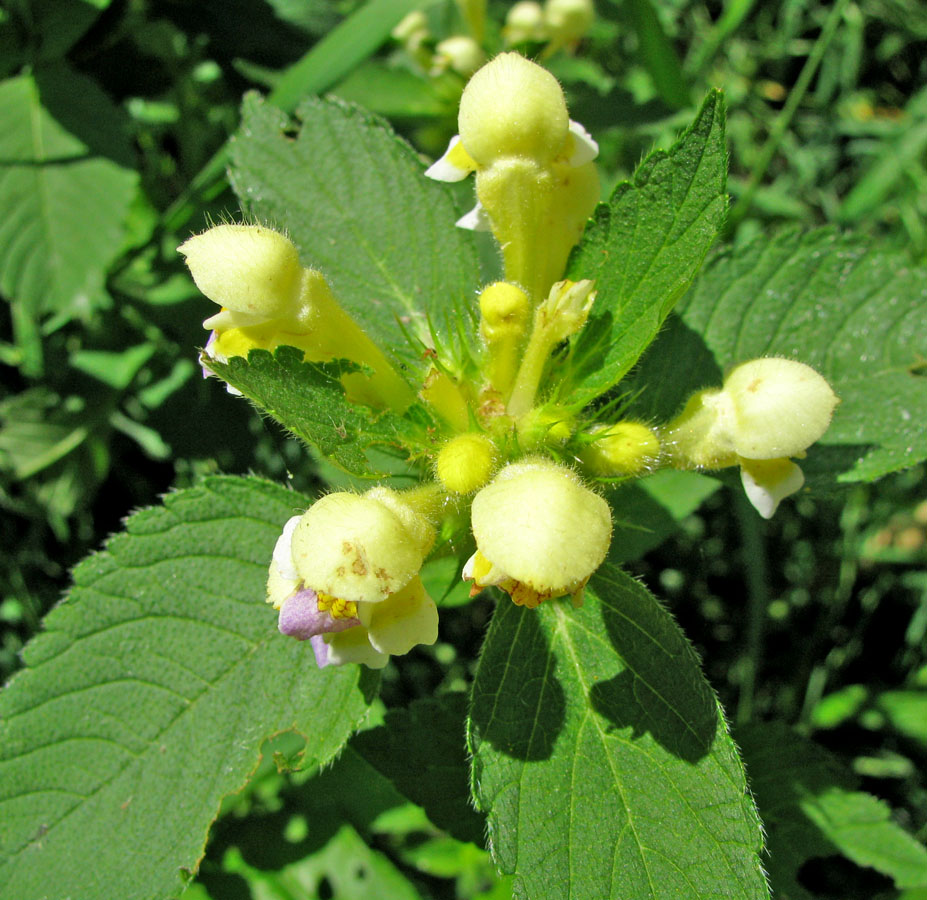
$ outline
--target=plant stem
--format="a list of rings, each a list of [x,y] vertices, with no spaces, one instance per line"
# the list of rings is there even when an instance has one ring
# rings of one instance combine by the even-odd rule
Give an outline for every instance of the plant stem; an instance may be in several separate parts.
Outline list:
[[[762,655],[764,623],[770,600],[768,581],[768,569],[765,543],[759,517],[742,492],[736,492],[735,511],[743,540],[741,549],[747,584],[747,614],[745,640],[746,645],[741,667],[741,681],[736,716],[737,722],[746,722],[752,718],[756,681]]]

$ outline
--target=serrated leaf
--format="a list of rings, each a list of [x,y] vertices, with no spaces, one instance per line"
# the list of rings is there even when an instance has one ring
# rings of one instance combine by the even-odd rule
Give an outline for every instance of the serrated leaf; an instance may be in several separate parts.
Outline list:
[[[491,849],[502,871],[514,875],[514,897],[703,900],[725,897],[766,898],[768,894],[760,864],[761,832],[737,754],[712,691],[701,674],[694,651],[669,616],[643,586],[606,562],[589,583],[584,607],[576,611],[563,602],[549,602],[529,611],[502,600],[494,616],[474,682],[469,728],[475,798],[488,815]]]
[[[465,722],[466,700],[464,694],[448,694],[441,697],[415,701],[406,709],[388,711],[384,725],[358,734],[352,742],[352,747],[382,774],[389,778],[403,795],[423,807],[433,823],[460,840],[482,845],[484,822],[468,803],[468,769],[465,748]]]
[[[52,312],[86,312],[105,301],[104,282],[106,268],[120,251],[125,218],[139,178],[129,166],[131,157],[126,135],[122,131],[123,116],[93,81],[62,64],[0,83],[0,206],[5,210],[0,222],[0,289],[34,318]],[[93,228],[87,228],[88,215],[92,216]]]
[[[233,143],[231,181],[248,214],[285,230],[298,247],[304,263],[323,271],[339,300],[383,350],[415,371],[425,371],[422,351],[439,343],[453,359],[464,360],[475,333],[474,314],[479,272],[472,236],[453,225],[458,215],[450,189],[424,177],[424,168],[414,151],[377,118],[340,101],[310,98],[298,109],[299,131],[295,139],[287,134],[293,127],[286,116],[251,94],[244,99],[242,128]]]
[[[320,363],[303,362],[303,352],[295,348],[279,347],[274,354],[263,350],[252,350],[247,358],[233,357],[225,364],[209,359],[209,367],[283,425],[341,468],[352,474],[368,477],[380,474],[371,465],[364,451],[374,444],[397,445],[407,425],[400,418],[388,412],[375,414],[346,400],[340,376],[357,370],[356,366],[346,362]]]
[[[723,222],[726,208],[726,152],[724,142],[724,108],[722,94],[713,90],[707,97],[695,121],[670,150],[653,152],[637,169],[631,181],[618,184],[607,205],[599,207],[569,265],[568,278],[595,278],[598,293],[589,321],[571,351],[567,376],[560,393],[564,402],[580,407],[609,389],[627,373],[656,335],[667,314],[689,287]]]
[[[223,796],[240,788],[257,762],[262,740],[283,730],[296,729],[307,737],[307,755],[321,762],[330,759],[344,743],[367,707],[375,682],[358,667],[317,670],[310,646],[279,636],[272,611],[264,603],[264,580],[273,545],[286,518],[309,501],[274,485],[251,478],[216,477],[165,498],[163,506],[134,514],[123,533],[75,569],[74,585],[66,601],[46,617],[45,630],[27,646],[26,665],[0,696],[2,749],[0,759],[0,895],[25,900],[68,896],[89,900],[175,898],[202,856],[206,833]]]
[[[679,310],[682,322],[669,346],[662,346],[663,336],[653,347],[653,358],[642,363],[653,373],[662,368],[665,382],[672,382],[677,398],[708,383],[720,384],[720,372],[740,362],[765,355],[787,356],[812,365],[828,379],[841,400],[829,430],[810,452],[808,462],[802,466],[808,473],[835,473],[840,481],[869,480],[927,459],[927,270],[910,264],[905,253],[877,248],[828,228],[808,233],[789,229],[773,237],[763,236],[742,248],[724,251],[708,264]],[[683,349],[678,338],[681,332],[691,346]],[[678,364],[681,352],[689,362],[683,369]],[[663,410],[671,416],[679,408]]]
[[[788,900],[813,900],[813,895],[798,883],[798,871],[807,860],[839,853],[861,866],[869,866],[893,879],[897,888],[927,887],[927,850],[893,821],[889,806],[870,794],[855,790],[856,778],[836,758],[814,742],[795,733],[782,723],[757,723],[738,730],[737,737],[744,755],[751,785],[766,827],[769,852],[768,866],[775,896]]]

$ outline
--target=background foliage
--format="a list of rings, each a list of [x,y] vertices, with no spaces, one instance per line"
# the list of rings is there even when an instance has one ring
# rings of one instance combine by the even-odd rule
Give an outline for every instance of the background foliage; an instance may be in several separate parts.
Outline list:
[[[378,0],[367,4],[280,0],[208,3],[15,0],[0,10],[0,286],[6,300],[0,356],[5,374],[0,411],[0,481],[3,537],[0,668],[5,679],[22,664],[17,654],[69,582],[68,568],[115,530],[126,515],[174,486],[196,485],[186,508],[220,484],[213,472],[254,472],[312,495],[333,472],[215,383],[200,380],[195,352],[205,311],[174,250],[212,217],[239,214],[224,174],[230,160],[251,210],[267,217],[293,197],[273,197],[253,172],[256,143],[226,145],[238,127],[275,127],[278,141],[292,138],[273,107],[293,112],[307,94],[329,92],[387,116],[420,152],[434,157],[452,133],[462,79],[450,72],[430,78],[387,34],[412,3]],[[636,371],[639,379],[705,325],[713,354],[793,351],[826,367],[855,413],[823,448],[847,481],[877,476],[910,457],[905,423],[924,419],[923,368],[898,372],[899,360],[922,336],[907,305],[890,318],[880,314],[926,252],[927,12],[914,0],[759,3],[603,1],[579,56],[561,52],[547,61],[567,88],[572,114],[600,139],[608,186],[628,176],[654,144],[668,148],[712,86],[726,92],[731,204],[727,240],[746,255],[719,250]],[[622,543],[623,558],[665,601],[702,656],[704,671],[732,718],[767,829],[778,896],[916,898],[927,883],[920,849],[927,834],[927,658],[927,506],[920,467],[871,484],[834,485],[811,455],[806,466],[816,489],[763,524],[728,491],[645,483],[615,494],[616,510],[652,510],[650,540]],[[473,667],[490,612],[489,600],[462,607],[455,574],[438,560],[426,572],[435,596],[445,595],[441,642],[386,670],[374,714],[336,762],[319,771],[332,752],[309,745],[299,773],[289,774],[303,743],[289,734],[277,738],[245,792],[226,799],[191,896],[509,897],[512,886],[476,844],[485,824],[475,812],[447,808],[439,785],[466,777],[461,697],[481,676]],[[453,731],[446,770],[412,785],[391,768],[380,739]],[[146,610],[105,594],[108,567],[119,564],[119,540],[75,572],[75,591],[94,595],[103,622],[129,628]],[[207,570],[190,570],[207,619],[253,642],[245,600],[219,607]],[[54,612],[29,661],[46,666],[66,665],[68,640],[105,641],[104,635],[68,635],[68,606]],[[241,547],[251,582],[291,498],[255,481],[272,509],[253,546]],[[790,314],[770,338],[762,292],[803,287]],[[865,242],[822,229],[812,239],[821,265],[794,260],[795,229],[850,225]],[[672,409],[711,365],[640,399],[651,411]],[[876,454],[854,447],[853,422],[880,420],[889,444]],[[469,264],[422,274],[460,298],[472,291]],[[161,667],[168,634],[139,642],[154,658],[132,661],[132,680]],[[415,168],[414,154],[371,145],[364,164]],[[809,325],[823,289],[848,306],[844,319]],[[436,34],[460,30],[453,5],[435,3],[427,12]],[[301,138],[309,163],[319,167],[337,151],[336,130],[330,144]],[[132,521],[142,534],[167,528],[171,503]],[[892,422],[878,407],[885,394],[903,398],[911,418]],[[280,717],[254,727],[268,734],[289,724],[285,699],[266,697]],[[196,801],[213,809],[235,784],[219,779]],[[329,226],[301,236],[322,255]],[[207,517],[195,527],[207,549],[218,540]],[[847,335],[872,336],[873,352],[863,358]],[[471,722],[471,750],[485,742],[487,723]],[[356,270],[333,256],[327,262],[348,283]],[[300,108],[330,115],[340,106],[309,100]],[[219,673],[166,671],[163,678],[215,678]],[[148,822],[114,784],[112,800]],[[503,616],[487,636],[490,650],[510,623]],[[448,249],[452,259],[475,259],[463,244]],[[767,266],[772,282],[754,282],[756,264]],[[254,87],[269,95],[265,103],[240,97]],[[156,579],[149,602],[163,609]],[[100,733],[101,746],[124,736]],[[340,723],[350,732],[358,710]]]

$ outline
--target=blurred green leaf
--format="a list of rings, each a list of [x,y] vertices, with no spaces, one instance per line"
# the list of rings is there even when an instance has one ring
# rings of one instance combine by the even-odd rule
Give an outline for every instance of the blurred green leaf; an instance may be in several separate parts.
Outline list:
[[[329,33],[300,60],[294,64],[281,76],[269,98],[270,103],[289,112],[307,95],[320,94],[335,84],[359,63],[370,56],[389,36],[392,29],[407,13],[422,6],[422,0],[369,0]]]
[[[843,201],[837,214],[840,222],[855,223],[874,211],[905,176],[907,169],[912,165],[923,165],[927,148],[927,88],[910,98],[905,110],[905,115],[892,137],[882,142],[871,163]]]
[[[927,690],[901,690],[882,692],[875,697],[874,702],[875,707],[884,713],[891,726],[902,734],[918,742],[927,747]]]
[[[474,792],[479,807],[487,812],[492,853],[503,872],[512,874],[514,896],[670,900],[700,900],[707,897],[767,898],[768,894],[759,858],[762,843],[760,825],[745,783],[742,767],[713,693],[701,673],[694,651],[666,612],[642,585],[606,562],[592,578],[581,610],[553,600],[532,611],[503,600],[497,607],[474,680],[469,726]]]
[[[129,386],[136,375],[154,353],[156,349],[153,344],[143,343],[119,352],[80,349],[71,355],[70,363],[74,368],[99,380],[117,390],[124,390]]]
[[[110,5],[111,0],[5,0],[5,11],[9,17],[6,21],[0,19],[0,48],[7,42],[18,43],[22,62],[34,62],[60,59],[88,30],[103,10]],[[14,42],[13,35],[20,39]]]
[[[249,866],[234,852],[230,853],[225,862],[225,868],[244,877],[254,892],[252,896],[267,900],[292,900],[296,897],[312,898],[327,895],[345,900],[422,900],[414,887],[384,854],[370,848],[351,825],[344,824],[321,850],[276,872],[265,872]],[[214,895],[215,900],[224,900],[223,895]]]
[[[427,77],[404,68],[392,67],[379,60],[371,60],[357,68],[334,88],[334,93],[346,101],[359,104],[374,113],[391,118],[431,118],[442,117],[455,118],[463,86],[461,79],[451,76],[440,78]]]
[[[89,409],[82,399],[75,397],[64,399],[46,388],[37,387],[5,399],[0,404],[0,464],[20,479],[26,479],[53,465],[72,452],[85,441],[92,430],[105,419],[106,409]]]
[[[232,183],[249,215],[286,231],[299,249],[303,263],[320,269],[329,281],[337,298],[384,350],[413,373],[427,369],[421,353],[439,343],[453,359],[465,360],[476,340],[472,298],[478,286],[479,270],[471,234],[453,226],[458,214],[448,187],[424,178],[424,168],[413,151],[380,120],[341,102],[308,99],[297,112],[301,123],[297,137],[287,135],[293,129],[287,117],[250,94],[244,102],[242,128],[233,145]]]
[[[170,898],[178,896],[202,856],[205,837],[222,797],[241,788],[256,764],[263,739],[289,728],[306,735],[308,756],[322,764],[339,750],[366,710],[377,679],[358,667],[317,670],[310,646],[278,635],[273,612],[263,603],[267,563],[284,521],[309,500],[259,479],[213,477],[194,488],[166,496],[164,506],[137,513],[103,551],[87,559],[74,572],[75,584],[67,600],[47,617],[45,630],[24,651],[26,666],[0,696],[2,735],[0,755],[0,894],[22,900],[56,897]]]
[[[768,867],[775,896],[798,900],[812,900],[815,896],[798,883],[798,871],[807,860],[839,853],[861,866],[869,866],[893,879],[897,888],[927,886],[927,850],[893,820],[889,806],[870,794],[854,790],[856,780],[837,759],[815,743],[792,732],[784,723],[757,723],[738,730],[736,736],[744,755],[751,786],[764,821],[769,848]]]
[[[628,11],[639,41],[640,59],[648,71],[661,98],[670,108],[677,109],[687,107],[690,101],[688,89],[678,56],[662,25],[659,17],[650,0],[628,0],[624,5]]]
[[[34,320],[48,313],[84,314],[108,302],[104,287],[106,268],[119,252],[128,209],[138,183],[138,174],[130,168],[131,157],[121,111],[84,75],[61,65],[0,83],[0,207],[5,210],[0,222],[0,290],[21,308],[23,315]]]
[[[639,166],[630,182],[619,183],[607,205],[600,205],[568,267],[569,279],[594,278],[598,294],[589,320],[570,352],[566,379],[560,391],[562,401],[578,408],[614,386],[629,370],[657,334],[665,317],[691,284],[723,221],[726,204],[726,152],[724,142],[724,108],[721,93],[710,92],[695,121],[669,152],[656,151]]]
[[[614,563],[636,560],[661,544],[676,532],[682,519],[696,511],[705,499],[721,487],[721,483],[715,479],[698,473],[664,469],[636,482],[623,485],[608,494],[613,513],[613,536],[608,558]]]

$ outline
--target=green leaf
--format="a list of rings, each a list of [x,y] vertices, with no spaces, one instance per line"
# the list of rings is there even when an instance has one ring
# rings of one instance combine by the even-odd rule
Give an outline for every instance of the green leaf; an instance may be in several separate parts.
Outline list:
[[[25,38],[29,45],[22,48],[24,55],[33,63],[37,60],[59,60],[74,45],[93,24],[103,10],[110,5],[110,0],[8,0],[4,5],[4,15],[0,20],[0,46],[4,46],[3,38],[19,41]]]
[[[608,558],[614,563],[635,560],[659,546],[678,530],[681,521],[697,510],[704,500],[721,487],[720,481],[697,473],[664,469],[636,482],[625,484],[610,493],[608,498],[613,511],[613,535]]]
[[[653,152],[638,168],[630,182],[619,183],[607,205],[599,207],[568,267],[569,279],[595,278],[598,294],[589,320],[570,353],[566,378],[559,394],[564,402],[580,407],[612,387],[628,372],[659,331],[661,323],[692,282],[723,221],[726,205],[726,154],[724,142],[724,107],[721,93],[710,92],[693,124],[670,150]]]
[[[650,371],[673,372],[672,383],[680,402],[690,392],[707,384],[720,385],[720,371],[743,361],[771,354],[793,358],[813,366],[829,380],[841,400],[831,426],[802,467],[806,472],[843,481],[871,480],[927,458],[927,370],[922,339],[927,330],[927,270],[910,264],[904,252],[880,249],[828,228],[806,233],[789,229],[771,238],[764,235],[742,248],[722,252],[707,266],[680,309],[681,323],[673,330],[669,346],[654,345]],[[678,360],[684,352],[688,365],[680,370]],[[679,409],[663,409],[670,416]]]
[[[414,371],[425,371],[424,350],[440,345],[457,362],[466,359],[475,340],[474,301],[480,271],[471,234],[454,226],[458,214],[449,187],[424,178],[424,168],[415,153],[380,120],[340,101],[307,100],[296,113],[301,122],[296,138],[287,133],[292,127],[288,118],[253,95],[245,97],[242,130],[234,140],[231,176],[234,188],[251,216],[286,230],[299,249],[303,262],[324,272],[339,300],[384,351]]]
[[[374,59],[357,68],[344,80],[337,85],[334,92],[345,101],[355,103],[377,114],[392,119],[405,118],[455,117],[461,94],[461,83],[459,78],[447,75],[441,78],[430,77],[404,68],[393,67],[380,60]]]
[[[396,446],[407,425],[394,414],[384,412],[375,416],[364,407],[348,403],[339,377],[358,368],[346,362],[318,363],[303,362],[303,352],[295,348],[279,347],[274,354],[262,350],[252,349],[247,360],[242,357],[231,357],[226,365],[209,358],[209,367],[287,428],[318,450],[324,456],[349,473],[369,477],[379,474],[371,465],[364,451],[375,443]]]
[[[713,693],[700,672],[695,653],[673,621],[644,587],[607,562],[592,578],[581,610],[553,600],[531,611],[502,600],[492,622],[474,682],[469,731],[473,762],[473,790],[479,806],[487,812],[492,853],[503,872],[513,874],[515,897],[704,900],[723,897],[766,898],[768,894],[760,865],[761,831],[738,757]]]
[[[860,866],[869,866],[893,879],[897,888],[927,887],[927,850],[893,821],[889,806],[870,794],[854,790],[856,779],[837,759],[814,742],[800,736],[781,723],[757,723],[738,731],[737,738],[744,754],[751,785],[764,821],[769,849],[768,867],[775,895],[797,900],[813,900],[813,896],[797,882],[798,871],[807,860],[840,853]]]
[[[279,79],[270,98],[271,103],[285,110],[292,110],[302,98],[310,94],[320,94],[336,83],[361,62],[373,54],[376,49],[388,39],[392,29],[405,15],[421,5],[421,0],[368,0],[322,39],[301,59],[288,68]],[[300,2],[298,7],[305,14],[306,5]]]
[[[294,896],[306,898],[332,896],[344,900],[420,900],[420,895],[386,855],[371,849],[350,825],[344,824],[322,849],[303,859],[285,867],[279,872],[265,872],[251,867],[233,852],[226,863],[228,870],[245,877],[254,892],[251,896],[276,900],[285,900]],[[217,900],[223,900],[227,893],[211,895]]]
[[[641,58],[648,71],[661,98],[671,108],[683,108],[689,105],[689,93],[678,56],[650,0],[631,0],[626,6],[639,41]]]
[[[107,301],[104,286],[106,268],[119,253],[127,212],[138,183],[138,174],[130,169],[130,148],[123,130],[124,117],[93,81],[62,65],[0,83],[0,206],[5,210],[0,222],[0,289],[34,319],[51,312],[85,313]],[[88,215],[92,216],[92,227],[88,227]]]
[[[907,737],[927,747],[927,690],[900,690],[896,691],[885,691],[875,697],[874,706],[885,715],[892,727]]]
[[[353,748],[381,773],[390,779],[404,796],[423,807],[433,823],[460,840],[482,845],[484,822],[468,803],[468,769],[464,732],[466,697],[458,693],[413,702],[408,709],[387,711],[385,725],[357,734],[352,742]]]
[[[309,505],[307,499],[255,478],[213,477],[194,488],[167,496],[163,506],[135,514],[125,531],[74,570],[74,586],[65,602],[46,617],[45,630],[26,647],[26,665],[0,696],[1,739],[0,744],[0,895],[25,900],[53,897],[143,899],[176,897],[202,856],[206,833],[224,796],[241,788],[258,761],[261,742],[277,732],[294,729],[306,736],[308,756],[322,763],[338,752],[366,710],[376,680],[358,667],[317,670],[309,644],[286,639],[277,632],[274,613],[264,604],[264,581],[274,543],[292,510]]]

